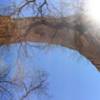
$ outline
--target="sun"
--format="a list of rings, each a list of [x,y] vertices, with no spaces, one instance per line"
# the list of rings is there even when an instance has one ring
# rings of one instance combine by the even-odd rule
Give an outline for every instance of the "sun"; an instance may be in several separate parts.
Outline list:
[[[94,21],[100,24],[100,0],[87,0],[86,6],[85,6],[87,10],[88,16]]]

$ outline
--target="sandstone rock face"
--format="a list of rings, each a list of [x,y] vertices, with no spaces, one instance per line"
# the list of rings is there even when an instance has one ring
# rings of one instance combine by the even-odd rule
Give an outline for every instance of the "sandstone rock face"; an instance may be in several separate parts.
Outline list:
[[[95,65],[98,70],[100,70],[100,38],[96,33],[88,32],[84,32],[84,34],[81,34],[76,31],[74,27],[74,23],[70,22],[71,20],[68,19],[64,21],[58,19],[50,18],[45,18],[45,20],[41,20],[40,18],[29,18],[11,19],[10,17],[6,17],[2,16],[4,17],[0,17],[0,44],[5,45],[20,42],[30,41],[31,42],[45,42],[49,44],[59,44],[63,46],[77,50],[86,57]]]
[[[14,28],[14,24],[9,16],[0,16],[0,44],[5,44],[9,41],[10,41],[12,34],[12,32]]]

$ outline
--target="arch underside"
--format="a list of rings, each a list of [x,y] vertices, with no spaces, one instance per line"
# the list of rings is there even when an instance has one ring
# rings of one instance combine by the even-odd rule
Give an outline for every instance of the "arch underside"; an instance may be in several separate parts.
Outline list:
[[[89,33],[87,32],[83,34],[81,34],[75,30],[74,25],[67,22],[66,23],[62,23],[62,20],[61,22],[53,19],[54,20],[50,19],[49,18],[48,22],[42,21],[43,22],[38,21],[35,23],[33,23],[33,19],[31,18],[26,18],[22,19],[18,19],[14,20],[8,19],[10,20],[9,24],[5,24],[4,21],[1,25],[0,23],[0,45],[7,45],[15,43],[28,42],[26,41],[35,42],[41,42],[51,44],[58,44],[64,46],[68,48],[74,49],[78,51],[87,58],[95,65],[98,70],[100,70],[100,45],[99,36],[98,38],[96,34],[95,36],[95,33]],[[53,24],[50,24],[51,22]],[[9,27],[7,26],[10,25]],[[50,23],[48,23],[49,21]]]

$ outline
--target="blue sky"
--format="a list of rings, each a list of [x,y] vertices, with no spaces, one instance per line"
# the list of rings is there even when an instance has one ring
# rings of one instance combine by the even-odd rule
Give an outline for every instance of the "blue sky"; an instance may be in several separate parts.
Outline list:
[[[28,49],[31,53],[29,54],[34,55],[27,58],[21,60],[21,61],[25,66],[24,65],[25,70],[29,71],[32,70],[33,66],[37,67],[38,68],[42,68],[46,71],[48,72],[49,89],[48,90],[49,94],[51,95],[50,100],[100,100],[100,85],[99,87],[100,81],[100,74],[92,64],[84,57],[77,52],[70,49],[59,46],[52,46],[44,49],[36,48],[33,47],[33,48],[28,47]],[[2,54],[6,56],[2,56],[2,57],[6,63],[12,65],[11,71],[12,75],[14,75],[16,71],[17,67],[15,65],[14,60],[16,57],[17,47],[18,46],[14,45],[9,49],[9,52],[5,54]],[[34,98],[37,100],[35,96],[31,96],[27,99],[25,100],[34,100]],[[49,100],[45,97],[42,99],[38,99],[41,100]],[[10,54],[10,58],[9,60],[9,56]],[[29,99],[30,98],[32,99]]]
[[[51,100],[99,100],[100,98],[100,94],[99,96],[100,90],[100,85],[99,87],[100,81],[100,74],[90,62],[85,58],[78,53],[78,52],[65,48],[59,46],[59,47],[52,48],[47,51],[47,53],[39,50],[38,52],[36,51],[37,52],[37,56],[35,61],[39,66],[42,66],[46,68],[50,75],[50,84],[51,84],[50,88],[51,94],[55,95],[53,96],[55,97]],[[38,61],[40,61],[39,64],[38,63]]]
[[[64,16],[75,13],[76,10],[74,6],[74,10],[73,8],[73,4],[75,6],[76,5],[76,1],[78,1],[78,0],[75,1],[71,0],[53,0],[53,3],[52,0],[49,0],[49,5],[48,6],[50,11],[49,12],[49,13],[44,13],[48,15],[58,16],[63,15]],[[11,3],[12,1],[14,5],[15,3],[19,6],[21,6],[21,3],[24,3],[22,1],[24,0],[0,0],[0,6],[4,6],[12,4]],[[28,7],[24,8],[24,9],[20,15],[22,18],[23,16],[26,17],[31,16],[33,13],[33,9],[30,9],[30,7]],[[47,11],[48,12],[48,11],[47,8],[44,8],[44,11]],[[2,15],[7,15],[8,14],[6,11],[7,14],[3,13]],[[40,1],[42,0],[38,0]],[[62,5],[61,3],[62,1]]]
[[[90,62],[89,60],[88,60],[77,52],[70,49],[59,46],[55,46],[44,49],[32,48],[28,48],[31,52],[33,56],[25,59],[21,62],[25,64],[25,69],[28,70],[32,70],[32,66],[41,67],[47,71],[49,75],[48,79],[49,83],[49,92],[51,96],[50,100],[100,100],[100,74],[96,69]],[[15,45],[13,45],[8,52],[4,52],[3,56],[0,57],[3,59],[4,59],[5,63],[10,65],[12,75],[14,75],[16,71],[15,61],[17,50],[17,46]],[[0,0],[0,3],[9,3],[8,0]],[[37,100],[35,96],[31,96],[30,99],[26,99],[29,100]],[[43,98],[43,100],[47,100],[47,98]]]

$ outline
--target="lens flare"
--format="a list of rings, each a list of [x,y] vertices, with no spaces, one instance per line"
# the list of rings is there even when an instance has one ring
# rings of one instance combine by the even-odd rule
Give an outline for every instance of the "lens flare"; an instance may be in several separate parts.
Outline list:
[[[85,7],[86,7],[88,16],[94,21],[98,23],[100,23],[100,0],[88,0]]]

